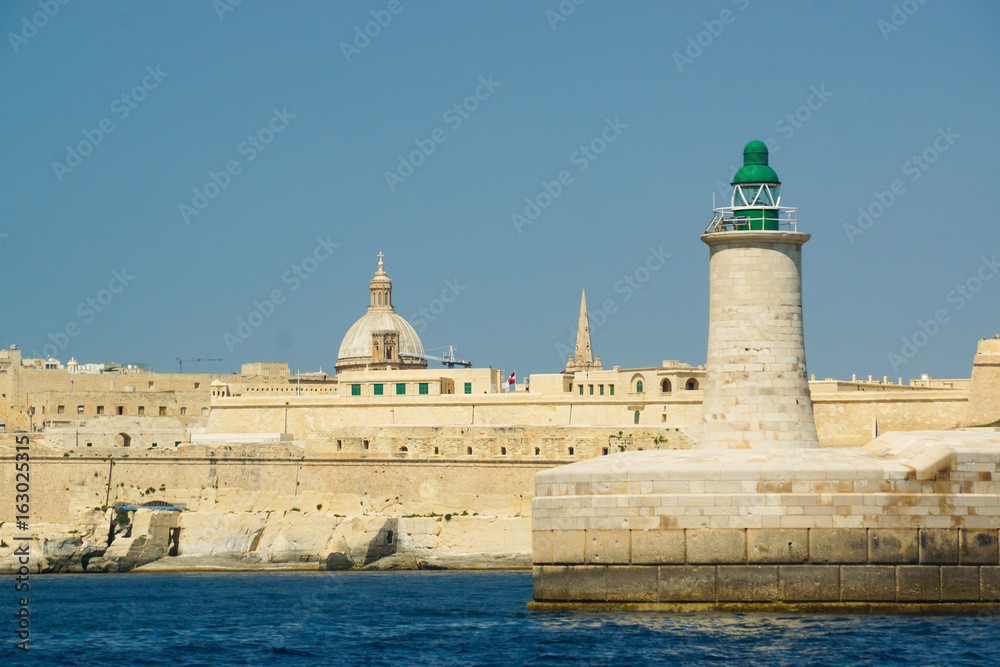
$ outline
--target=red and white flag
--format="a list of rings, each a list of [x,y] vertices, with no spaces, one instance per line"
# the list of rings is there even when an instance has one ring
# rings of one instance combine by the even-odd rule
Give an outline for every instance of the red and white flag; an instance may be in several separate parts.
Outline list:
[[[510,375],[507,381],[509,385],[513,385],[516,381],[516,371],[515,371],[510,374]]]

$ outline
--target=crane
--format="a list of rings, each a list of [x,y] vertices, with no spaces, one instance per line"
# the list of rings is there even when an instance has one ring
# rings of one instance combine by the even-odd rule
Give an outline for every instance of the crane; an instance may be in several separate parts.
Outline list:
[[[224,359],[218,358],[207,358],[187,359],[183,359],[177,358],[179,365],[181,375],[183,372],[183,363],[188,362],[195,362],[216,361],[220,361]]]
[[[456,359],[454,346],[448,346],[434,349],[448,349],[447,356],[441,357],[425,354],[424,357],[427,360],[440,361],[444,365],[453,368],[456,366],[462,366],[466,368],[471,368],[473,362],[466,360],[460,360]]]

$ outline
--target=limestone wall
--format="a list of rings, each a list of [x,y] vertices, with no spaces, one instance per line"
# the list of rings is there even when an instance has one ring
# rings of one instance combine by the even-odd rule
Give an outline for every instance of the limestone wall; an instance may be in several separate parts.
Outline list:
[[[723,603],[922,603],[963,605],[962,610],[1000,604],[1000,432],[976,431],[888,433],[861,449],[697,451],[627,453],[539,472],[533,508],[534,599],[544,602],[666,603],[674,608],[702,608]]]
[[[878,435],[894,431],[945,430],[967,425],[968,392],[961,390],[924,390],[917,392],[840,392],[813,394],[813,406],[819,441],[822,447],[856,446],[865,444]]]
[[[967,423],[974,426],[995,423],[1000,420],[1000,336],[995,338],[980,340],[978,346],[978,351],[974,360],[968,409]]]

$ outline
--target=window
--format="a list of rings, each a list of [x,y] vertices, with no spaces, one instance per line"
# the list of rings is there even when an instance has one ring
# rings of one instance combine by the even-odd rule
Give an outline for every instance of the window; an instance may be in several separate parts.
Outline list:
[[[342,440],[337,439],[337,450],[342,450]]]
[[[166,416],[167,414],[167,408],[164,406],[159,406],[159,416]]]
[[[573,456],[575,451],[573,447],[569,447],[568,450],[568,454],[569,456]]]
[[[604,455],[608,455],[609,453],[609,449],[608,447],[604,447],[603,449],[602,447],[602,454]]]
[[[611,396],[614,396],[615,392],[615,386],[613,385],[609,385],[609,392]]]
[[[540,455],[540,448],[536,447],[534,450],[534,454],[537,456]]]
[[[643,393],[643,384],[642,380],[638,380],[636,383],[636,392],[639,393]]]
[[[467,455],[471,455],[470,456],[473,454],[473,450],[471,446],[469,447],[467,447]]]
[[[383,395],[383,389],[384,385],[380,383],[378,384],[374,384],[373,387],[373,394],[379,396]]]
[[[507,455],[507,451],[506,447],[501,447],[500,453],[502,456],[506,456]]]
[[[402,453],[408,453],[408,447],[404,445],[405,446],[401,446],[399,451]]]
[[[595,385],[591,384],[589,386],[589,395],[594,395],[594,386]]]
[[[690,391],[698,389],[698,384],[696,380],[692,378],[688,380],[686,385],[686,389]]]
[[[100,415],[104,414],[104,406],[99,406],[101,405],[97,406],[97,414]]]
[[[579,395],[581,395],[582,396],[584,392],[584,387],[581,383],[581,385],[579,385]]]
[[[428,393],[428,383],[419,383],[418,388],[418,393],[421,395],[427,395]]]
[[[153,388],[154,384],[154,382],[153,381],[149,381],[148,384],[148,388]]]
[[[60,405],[58,406],[57,407],[57,414],[64,414],[65,410],[65,406],[61,405]]]
[[[435,446],[434,449],[434,453],[435,455],[439,454],[439,447]]]
[[[671,383],[669,379],[664,379],[661,383],[661,393],[670,393],[672,388]]]
[[[634,422],[635,424],[639,424],[640,413],[637,409],[634,413]]]
[[[86,447],[92,447],[92,443],[91,442],[87,442],[86,445]]]
[[[200,388],[200,384],[199,382],[195,382],[194,385],[194,389],[196,390]]]
[[[397,383],[396,386],[396,394],[399,395],[405,395],[406,391],[406,387],[405,383]]]
[[[603,396],[605,392],[605,388],[603,384],[602,384],[600,385],[599,386],[599,395]]]
[[[472,384],[471,382],[468,382],[464,383],[464,393],[467,394],[471,394],[472,392]]]
[[[117,414],[120,415],[124,415],[124,407],[122,406],[117,406]]]
[[[141,416],[144,415],[144,406],[139,406],[137,409],[137,413]]]
[[[180,410],[180,414],[183,416],[187,414],[187,408],[185,407],[181,407]]]
[[[369,441],[367,440],[363,440],[362,444],[364,450],[368,450],[369,448]]]
[[[354,396],[360,396],[361,394],[361,385],[359,384],[352,384],[351,387],[351,395]]]

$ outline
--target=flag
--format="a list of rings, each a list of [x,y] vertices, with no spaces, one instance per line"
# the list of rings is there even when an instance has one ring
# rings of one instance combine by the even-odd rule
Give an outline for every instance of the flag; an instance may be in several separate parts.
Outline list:
[[[509,385],[513,385],[516,381],[516,371],[515,371],[510,374],[510,375],[507,381]]]

